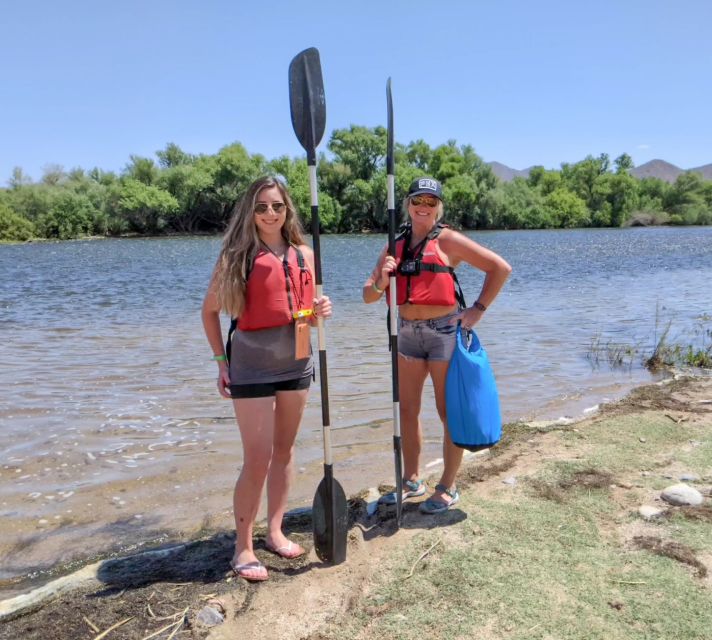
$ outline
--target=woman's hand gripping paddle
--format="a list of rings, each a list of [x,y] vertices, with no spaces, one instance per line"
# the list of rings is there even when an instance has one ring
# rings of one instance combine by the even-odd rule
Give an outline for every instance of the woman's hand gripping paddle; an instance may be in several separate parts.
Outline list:
[[[402,450],[400,424],[398,375],[398,336],[396,278],[395,273],[391,273],[389,281],[390,309],[390,344],[392,371],[393,420],[394,432],[393,438],[395,465],[396,487],[396,524],[400,527],[402,512],[403,479],[402,462]],[[395,233],[396,229],[394,156],[393,110],[391,88],[391,78],[387,82],[387,203],[388,211],[389,255],[396,257]]]
[[[289,65],[289,86],[291,119],[296,136],[307,154],[311,200],[311,220],[315,266],[316,297],[322,297],[322,279],[320,245],[316,164],[316,149],[324,133],[326,117],[325,99],[319,53],[316,48],[309,48],[297,55]],[[319,376],[320,380],[324,449],[324,477],[318,486],[314,497],[312,518],[313,524],[314,545],[317,555],[323,561],[338,565],[346,559],[346,549],[348,522],[347,502],[343,489],[333,475],[328,392],[327,363],[323,319],[318,317]]]

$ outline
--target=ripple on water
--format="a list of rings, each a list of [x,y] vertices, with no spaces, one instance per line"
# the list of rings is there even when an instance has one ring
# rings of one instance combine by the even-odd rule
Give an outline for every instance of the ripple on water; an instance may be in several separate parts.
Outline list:
[[[33,550],[38,564],[77,554],[86,539],[100,546],[140,529],[143,536],[170,521],[175,499],[192,505],[199,496],[215,514],[229,508],[229,494],[240,459],[239,440],[231,405],[215,393],[215,371],[199,320],[200,301],[220,243],[216,237],[0,246],[0,272],[7,274],[0,296],[0,337],[3,347],[0,387],[1,507],[20,528],[1,532],[11,544],[37,534],[39,519],[50,551]],[[605,398],[614,398],[651,377],[637,362],[630,370],[593,369],[585,357],[593,337],[650,346],[656,333],[656,308],[662,322],[673,321],[672,335],[688,336],[701,314],[712,312],[708,293],[712,272],[712,228],[472,233],[473,238],[505,256],[514,267],[513,276],[477,330],[495,368],[505,420],[579,415]],[[389,477],[392,471],[391,376],[384,305],[362,305],[359,292],[386,238],[377,236],[322,238],[325,290],[334,300],[334,318],[326,324],[330,403],[336,464],[344,485],[357,490],[372,481]],[[294,504],[310,500],[321,469],[322,437],[319,383],[313,385],[298,438],[297,463],[303,469],[293,493]],[[428,385],[422,413],[427,461],[439,458],[441,430]],[[482,282],[480,274],[462,267],[461,279],[467,298],[473,301]],[[114,492],[125,504],[113,504],[110,517],[96,505],[112,501],[102,493],[104,487],[122,487]],[[187,514],[199,521],[206,514],[198,507]],[[37,307],[45,310],[42,324],[37,321]],[[57,526],[73,517],[73,525]]]

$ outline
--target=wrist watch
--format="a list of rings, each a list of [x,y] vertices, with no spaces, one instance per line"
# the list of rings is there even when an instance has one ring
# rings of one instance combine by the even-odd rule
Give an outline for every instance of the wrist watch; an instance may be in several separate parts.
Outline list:
[[[478,310],[483,312],[486,311],[487,307],[478,301],[475,301],[473,305],[474,308]]]

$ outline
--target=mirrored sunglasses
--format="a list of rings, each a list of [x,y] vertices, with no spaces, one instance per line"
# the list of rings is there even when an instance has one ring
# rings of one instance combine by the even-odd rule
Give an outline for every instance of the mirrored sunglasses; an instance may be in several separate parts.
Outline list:
[[[282,214],[286,209],[286,204],[281,202],[275,202],[270,205],[266,203],[259,203],[255,204],[254,209],[254,213],[259,215],[263,215],[267,213],[270,207],[275,214]]]
[[[429,207],[437,207],[439,201],[436,197],[432,196],[424,195],[418,195],[410,198],[410,203],[415,206],[419,206],[423,205]]]

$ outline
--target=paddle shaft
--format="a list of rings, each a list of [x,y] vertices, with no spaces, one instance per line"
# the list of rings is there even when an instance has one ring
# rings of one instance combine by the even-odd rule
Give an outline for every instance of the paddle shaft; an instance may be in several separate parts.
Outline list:
[[[391,273],[389,279],[389,291],[391,312],[390,317],[390,334],[392,377],[392,388],[394,427],[394,437],[400,439],[399,389],[398,382],[398,335],[396,273]],[[386,177],[388,181],[388,205],[389,227],[389,255],[395,256],[396,252],[395,245],[395,227],[394,176],[390,174]]]
[[[399,392],[398,359],[398,323],[397,300],[396,275],[394,271],[389,275],[390,318],[390,343],[392,378],[393,417],[394,432],[393,439],[396,482],[396,522],[399,527],[402,515],[402,501],[403,479]],[[389,243],[388,253],[395,258],[396,254],[395,232],[396,228],[394,139],[391,82],[390,77],[387,82],[387,115],[388,119],[387,136],[387,196]]]
[[[329,402],[328,391],[328,374],[326,352],[326,343],[323,318],[317,317],[317,325],[319,360],[319,373],[321,397],[324,453],[324,465],[331,467],[332,461]],[[308,168],[311,199],[311,223],[315,269],[316,297],[320,298],[323,293],[318,205],[318,197],[316,164],[309,164]]]

